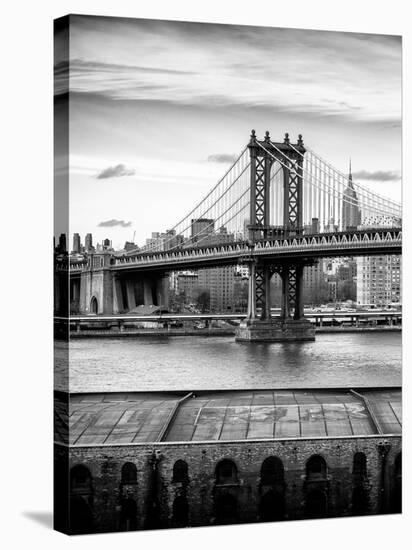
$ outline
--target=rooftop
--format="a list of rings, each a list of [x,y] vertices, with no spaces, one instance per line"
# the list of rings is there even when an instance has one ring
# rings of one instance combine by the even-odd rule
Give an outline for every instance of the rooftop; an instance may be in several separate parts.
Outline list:
[[[375,434],[393,435],[401,434],[401,389],[324,390],[281,390],[198,392],[185,398],[184,394],[168,392],[156,393],[102,393],[70,395],[68,422],[64,394],[56,393],[56,441],[67,442],[68,427],[70,432],[69,444],[73,446],[115,445],[134,444],[148,442],[195,442],[240,440],[356,436],[367,436]]]

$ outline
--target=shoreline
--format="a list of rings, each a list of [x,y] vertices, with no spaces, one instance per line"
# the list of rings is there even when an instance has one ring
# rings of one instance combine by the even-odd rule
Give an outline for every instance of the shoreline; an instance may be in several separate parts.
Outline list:
[[[76,339],[101,337],[103,338],[152,337],[166,338],[171,337],[204,336],[202,337],[219,336],[226,337],[235,335],[235,329],[227,329],[210,328],[206,329],[198,329],[194,330],[182,329],[125,329],[121,331],[105,330],[97,330],[70,331],[70,338]],[[402,326],[396,326],[342,327],[316,327],[315,334],[324,333],[345,334],[349,333],[384,332],[402,332]]]

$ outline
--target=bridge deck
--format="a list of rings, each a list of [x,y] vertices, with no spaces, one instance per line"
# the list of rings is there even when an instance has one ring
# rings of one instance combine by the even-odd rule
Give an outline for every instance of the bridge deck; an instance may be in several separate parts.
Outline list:
[[[174,393],[120,393],[76,394],[70,396],[69,415],[65,421],[64,404],[57,395],[57,405],[56,440],[67,443],[67,434],[70,430],[69,444],[74,446],[119,445],[160,441],[175,442],[217,441],[283,438],[355,436],[366,436],[380,433],[387,434],[401,434],[401,391],[374,389],[355,394],[348,390],[295,390],[229,391],[200,393],[197,397],[180,401],[183,395]]]

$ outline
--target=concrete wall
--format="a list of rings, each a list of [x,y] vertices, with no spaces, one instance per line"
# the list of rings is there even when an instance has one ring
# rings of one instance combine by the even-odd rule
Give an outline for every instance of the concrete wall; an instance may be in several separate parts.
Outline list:
[[[282,460],[284,468],[284,490],[285,508],[284,519],[301,519],[306,517],[305,504],[308,491],[313,485],[308,485],[305,473],[306,462],[313,455],[319,454],[326,460],[328,468],[326,479],[319,482],[319,487],[327,493],[327,518],[352,515],[352,491],[356,484],[352,473],[354,453],[364,452],[367,459],[367,476],[362,482],[368,501],[366,513],[373,514],[391,511],[395,488],[394,473],[394,461],[401,448],[401,437],[374,436],[367,438],[342,438],[338,439],[250,441],[239,442],[160,444],[111,447],[93,447],[71,448],[69,452],[70,466],[82,464],[88,467],[93,479],[93,510],[95,531],[113,531],[121,529],[121,501],[128,494],[136,501],[137,507],[136,529],[173,526],[173,500],[180,495],[187,496],[190,526],[211,525],[216,523],[216,500],[220,495],[231,494],[236,498],[238,505],[237,523],[260,521],[259,507],[262,495],[267,488],[260,486],[260,472],[263,460],[270,456],[277,456]],[[238,483],[217,486],[215,476],[216,466],[221,459],[230,459],[235,462],[238,472]],[[121,484],[121,467],[126,462],[133,462],[137,469],[137,483],[129,486]],[[173,465],[178,458],[188,463],[188,482],[173,482]],[[381,483],[382,461],[380,445],[385,442],[389,443],[390,448],[384,467],[385,487],[381,501]],[[153,452],[157,455],[156,466],[153,470]]]
[[[98,306],[98,314],[113,314],[113,275],[111,271],[107,269],[98,270],[85,272],[81,274],[80,296],[80,312],[83,314],[87,314],[91,313],[91,301],[94,296],[97,300]]]
[[[77,304],[71,308],[73,313],[88,314],[92,313],[91,308],[91,302],[93,297],[97,299],[98,307],[97,314],[106,315],[123,313],[131,310],[140,305],[160,305],[167,308],[169,303],[169,286],[167,274],[139,276],[135,275],[123,276],[110,267],[110,256],[106,254],[92,256],[89,260],[89,264],[93,263],[93,267],[81,273]]]

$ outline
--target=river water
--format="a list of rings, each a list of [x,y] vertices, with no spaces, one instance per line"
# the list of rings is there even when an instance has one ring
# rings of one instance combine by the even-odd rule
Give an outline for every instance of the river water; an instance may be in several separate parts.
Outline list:
[[[70,391],[74,392],[239,389],[390,386],[401,385],[401,332],[386,332],[360,333],[317,334],[315,342],[283,343],[236,343],[233,337],[207,337],[197,336],[162,338],[154,337],[107,338],[73,339],[69,346],[69,363]],[[65,389],[67,378],[65,372],[64,349],[57,344],[57,370],[55,382],[56,389]]]

